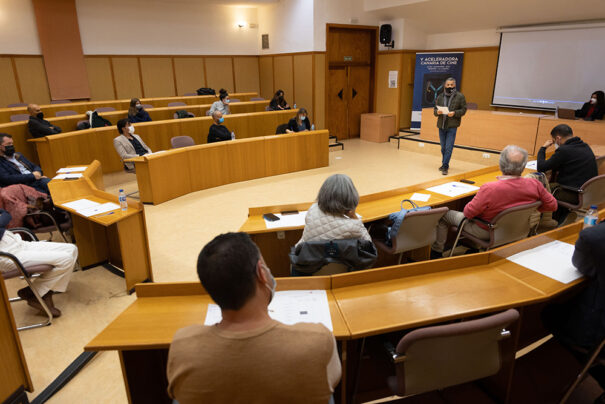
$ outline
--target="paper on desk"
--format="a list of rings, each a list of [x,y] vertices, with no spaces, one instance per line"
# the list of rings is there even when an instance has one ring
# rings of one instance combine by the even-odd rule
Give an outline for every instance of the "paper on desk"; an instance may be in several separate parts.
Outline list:
[[[537,160],[532,160],[534,161],[528,161],[525,168],[533,170],[537,170]]]
[[[264,218],[266,225],[267,229],[271,229],[289,227],[293,227],[304,226],[305,224],[306,211],[303,211],[296,214],[292,214],[284,215],[278,213],[274,214],[281,219],[276,221],[271,222]]]
[[[414,201],[427,202],[430,198],[430,194],[414,193],[410,198],[410,200]]]
[[[557,240],[519,253],[506,258],[510,261],[534,271],[565,284],[569,283],[581,277],[581,273],[574,267],[571,260],[574,250],[574,245],[566,243]]]
[[[437,106],[437,110],[442,112],[442,114],[448,114],[450,112],[448,108],[449,107],[443,106]]]
[[[86,170],[88,168],[85,166],[81,166],[79,167],[75,167],[61,168],[58,170],[57,171],[58,174],[68,173],[81,172]]]
[[[74,201],[61,204],[64,207],[72,209],[77,211],[80,210],[93,207],[98,206],[101,204],[84,198],[82,199],[74,200]]]
[[[97,206],[92,206],[88,208],[77,210],[77,214],[78,213],[86,217],[92,216],[111,211],[116,209],[120,209],[120,206],[116,204],[111,202],[106,202],[108,203],[101,204]]]
[[[294,290],[292,291],[282,291],[276,292],[273,299],[268,307],[270,317],[282,323],[290,325],[303,322],[308,323],[321,323],[331,331],[333,330],[327,295],[325,290]],[[222,320],[221,310],[216,304],[209,304],[204,325],[214,325]]]
[[[68,179],[77,179],[82,177],[84,175],[81,173],[62,173],[64,174],[59,174],[52,178],[57,180]]]
[[[459,182],[451,182],[428,188],[427,191],[429,191],[451,197],[454,197],[474,191],[479,189],[479,187],[472,185]]]

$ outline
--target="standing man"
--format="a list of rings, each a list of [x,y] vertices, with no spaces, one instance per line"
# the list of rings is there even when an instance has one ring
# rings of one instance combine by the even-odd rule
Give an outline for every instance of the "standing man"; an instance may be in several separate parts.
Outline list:
[[[448,175],[449,163],[452,153],[457,129],[460,125],[462,116],[465,115],[467,109],[464,95],[456,90],[456,80],[451,77],[445,80],[444,92],[438,95],[436,101],[434,109],[434,115],[438,117],[437,124],[440,139],[442,158],[442,164],[439,169],[443,175]],[[449,111],[446,115],[436,107],[447,107]]]

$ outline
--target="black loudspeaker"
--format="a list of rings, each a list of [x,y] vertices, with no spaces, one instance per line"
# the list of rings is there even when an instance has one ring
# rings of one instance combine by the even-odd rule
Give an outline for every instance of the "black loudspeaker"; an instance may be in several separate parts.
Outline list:
[[[383,24],[380,28],[380,32],[379,37],[380,43],[384,45],[385,47],[389,47],[394,48],[394,40],[391,40],[392,36],[392,26],[389,24]]]

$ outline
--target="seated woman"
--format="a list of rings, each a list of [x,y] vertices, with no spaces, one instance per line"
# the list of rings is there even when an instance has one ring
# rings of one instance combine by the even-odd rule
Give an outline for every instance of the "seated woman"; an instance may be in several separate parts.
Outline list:
[[[223,116],[224,115],[230,114],[229,106],[230,100],[228,92],[224,89],[220,89],[219,94],[219,100],[213,103],[207,115],[213,115],[217,111],[221,112]]]
[[[346,174],[334,174],[326,179],[319,191],[316,203],[309,208],[305,220],[305,225],[302,236],[297,245],[303,242],[328,240],[349,239],[359,239],[371,241],[371,237],[362,222],[356,215],[355,211],[359,201],[359,195],[352,181]]]
[[[288,128],[286,129],[286,133],[291,133],[303,131],[307,130],[311,130],[311,125],[306,108],[300,108],[298,112],[297,116],[289,120],[288,124]]]
[[[583,118],[585,120],[602,120],[605,113],[605,93],[602,91],[595,91],[591,96],[590,102],[585,103],[581,109],[575,111],[575,116],[579,118]]]
[[[286,102],[284,98],[284,94],[283,90],[279,89],[275,94],[273,98],[270,102],[269,107],[272,110],[284,110],[291,109],[287,102]]]
[[[130,102],[130,107],[128,111],[128,121],[131,123],[143,122],[152,121],[147,111],[143,107],[139,99],[137,98],[132,98]]]
[[[117,129],[119,134],[113,141],[114,147],[119,155],[127,171],[131,171],[135,169],[134,163],[130,162],[123,162],[127,159],[152,153],[151,149],[144,142],[139,135],[135,134],[135,128],[125,119],[117,121]]]

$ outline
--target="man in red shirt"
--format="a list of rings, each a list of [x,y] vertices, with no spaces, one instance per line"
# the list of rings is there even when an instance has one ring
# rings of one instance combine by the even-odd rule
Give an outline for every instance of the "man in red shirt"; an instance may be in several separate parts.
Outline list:
[[[442,255],[449,227],[458,226],[464,218],[478,218],[488,222],[502,211],[511,207],[532,203],[539,200],[543,203],[539,208],[539,212],[548,211],[553,211],[557,209],[556,199],[548,192],[540,182],[532,178],[526,178],[520,177],[527,162],[527,151],[515,145],[508,145],[501,153],[499,164],[503,175],[498,177],[497,181],[483,184],[475,196],[465,207],[463,212],[451,210],[439,221],[437,228],[437,237],[432,249],[438,255]],[[463,229],[478,238],[488,240],[489,232],[484,224],[469,221]]]

